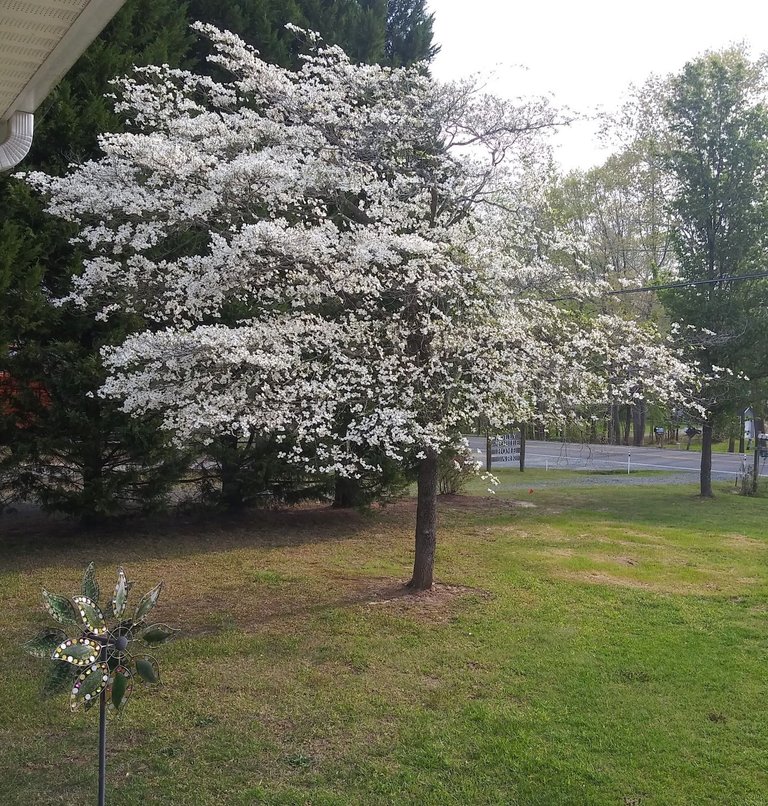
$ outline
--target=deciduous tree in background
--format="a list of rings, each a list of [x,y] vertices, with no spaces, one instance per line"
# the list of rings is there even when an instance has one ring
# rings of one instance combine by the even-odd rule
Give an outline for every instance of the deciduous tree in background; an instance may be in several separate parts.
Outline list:
[[[702,427],[701,496],[711,496],[711,449],[713,424],[719,416],[745,407],[749,401],[750,387],[718,369],[725,366],[748,374],[754,384],[768,375],[765,358],[768,342],[768,284],[765,279],[746,282],[728,282],[729,277],[765,271],[768,252],[768,107],[766,103],[766,61],[751,62],[744,50],[737,48],[708,54],[689,63],[667,83],[663,117],[667,130],[666,166],[674,180],[671,205],[675,217],[674,242],[681,279],[708,282],[667,291],[663,299],[673,318],[697,327],[696,354],[712,381],[704,393],[709,414]]]

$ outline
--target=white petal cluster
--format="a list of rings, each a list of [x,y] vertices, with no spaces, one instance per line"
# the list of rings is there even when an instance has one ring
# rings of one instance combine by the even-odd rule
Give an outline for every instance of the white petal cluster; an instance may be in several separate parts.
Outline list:
[[[588,403],[645,398],[673,399],[694,375],[650,330],[609,316],[587,317],[577,304],[563,307],[547,300],[563,293],[584,301],[602,290],[553,266],[547,256],[570,246],[558,233],[538,226],[533,211],[541,198],[542,131],[556,123],[556,114],[543,100],[514,105],[483,94],[473,83],[439,85],[419,70],[353,65],[339,49],[314,45],[297,74],[266,63],[236,36],[200,24],[197,30],[213,42],[213,62],[231,78],[222,81],[163,66],[143,68],[117,83],[118,109],[127,115],[132,131],[102,137],[103,158],[73,168],[63,179],[30,172],[26,180],[48,197],[49,212],[76,222],[89,255],[67,301],[95,307],[103,318],[118,310],[140,314],[147,328],[104,354],[110,374],[102,393],[119,399],[132,415],[158,411],[179,441],[221,434],[270,433],[285,442],[287,458],[313,469],[351,474],[370,468],[374,453],[400,460],[453,443],[459,430],[481,413],[497,424],[572,414]]]

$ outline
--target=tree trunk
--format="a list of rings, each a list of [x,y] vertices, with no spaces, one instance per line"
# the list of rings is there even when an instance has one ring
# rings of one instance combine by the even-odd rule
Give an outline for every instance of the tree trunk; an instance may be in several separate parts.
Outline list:
[[[629,436],[632,419],[632,407],[627,404],[625,414],[624,430],[623,443],[625,446],[629,446]]]
[[[418,471],[417,492],[417,505],[414,564],[412,577],[407,586],[416,590],[427,590],[432,588],[436,542],[438,459],[437,452],[427,448],[425,458],[421,460]]]
[[[754,451],[753,466],[752,489],[753,494],[756,494],[758,490],[758,481],[760,470],[760,451],[757,446]]]
[[[711,473],[712,433],[712,425],[708,423],[704,423],[702,427],[702,443],[701,454],[700,477],[700,495],[703,497],[713,497]]]
[[[360,505],[362,501],[361,488],[359,479],[337,475],[335,480],[333,508],[354,508]]]
[[[621,427],[619,413],[619,408],[618,404],[611,404],[610,410],[611,436],[610,443],[616,445],[621,445]]]
[[[221,488],[221,501],[227,509],[237,510],[243,507],[245,503],[245,494],[241,472],[241,457],[238,450],[238,438],[232,435],[223,435],[219,437],[220,444],[219,461]]]
[[[519,460],[519,468],[520,472],[524,472],[525,468],[526,437],[526,424],[521,422],[520,429],[520,437]]]
[[[81,521],[84,526],[99,526],[106,520],[103,470],[102,457],[99,453],[90,453],[85,458],[85,462],[82,470]]]
[[[745,422],[744,411],[742,410],[740,414],[739,421],[739,453],[744,454],[745,450]]]
[[[645,418],[645,401],[641,400],[633,407],[633,446],[642,447],[644,440]]]

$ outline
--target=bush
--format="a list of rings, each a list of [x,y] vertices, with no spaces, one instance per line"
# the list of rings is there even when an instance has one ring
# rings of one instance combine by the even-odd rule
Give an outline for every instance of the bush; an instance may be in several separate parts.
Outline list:
[[[438,494],[443,495],[451,495],[459,493],[465,486],[470,479],[476,476],[481,466],[479,462],[472,456],[468,448],[464,447],[460,449],[447,449],[440,457],[438,467]]]

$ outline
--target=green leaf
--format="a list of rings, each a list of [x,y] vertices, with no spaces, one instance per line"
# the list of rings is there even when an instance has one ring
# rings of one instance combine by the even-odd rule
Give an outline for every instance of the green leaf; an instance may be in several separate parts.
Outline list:
[[[147,655],[135,658],[137,672],[142,679],[149,683],[158,683],[160,679],[158,663],[153,657]]]
[[[61,642],[67,639],[67,635],[63,630],[57,629],[47,629],[37,634],[36,636],[23,644],[23,648],[30,654],[36,657],[43,658],[51,658],[52,653]]]
[[[100,588],[95,577],[95,566],[92,561],[86,568],[82,582],[81,589],[82,595],[90,599],[94,604],[98,604],[100,593]]]
[[[155,624],[146,627],[142,633],[138,636],[140,640],[151,646],[163,644],[173,638],[181,630],[172,628],[165,624]]]
[[[70,707],[74,712],[81,704],[87,706],[92,705],[95,699],[109,682],[109,670],[106,663],[96,663],[84,670],[75,680],[70,696]]]
[[[157,603],[163,585],[162,581],[150,591],[142,597],[136,609],[133,621],[137,623],[141,622]]]
[[[69,599],[63,596],[51,593],[44,589],[42,593],[46,609],[53,618],[60,623],[65,624],[77,624],[78,620],[76,611]]]
[[[73,681],[73,667],[68,663],[60,661],[51,661],[47,670],[41,689],[42,696],[46,697],[54,695],[66,689],[71,689]]]
[[[125,611],[130,584],[127,582],[123,567],[118,567],[118,579],[112,599],[112,606],[113,612],[116,618],[120,619]]]
[[[104,617],[100,609],[90,598],[83,596],[75,596],[72,601],[74,602],[78,610],[81,620],[87,631],[95,635],[102,635],[106,633],[107,629]]]
[[[55,660],[65,661],[75,666],[87,666],[97,661],[101,652],[101,644],[88,638],[80,638],[76,639],[67,639],[55,648],[51,656]]]
[[[108,684],[106,697],[110,711],[117,712],[123,707],[130,696],[132,691],[132,683],[133,677],[130,671],[127,667],[121,665],[116,667]]]

